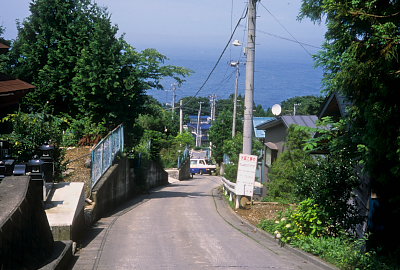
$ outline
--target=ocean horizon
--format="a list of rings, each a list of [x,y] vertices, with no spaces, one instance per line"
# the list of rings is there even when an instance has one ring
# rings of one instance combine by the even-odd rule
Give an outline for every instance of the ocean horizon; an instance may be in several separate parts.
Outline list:
[[[283,54],[262,54],[256,55],[255,68],[255,75],[254,100],[256,105],[261,105],[265,110],[271,107],[275,104],[279,104],[283,101],[293,97],[310,95],[315,96],[321,96],[323,72],[321,68],[314,68],[314,61],[310,55],[303,53],[285,53]],[[191,76],[187,77],[185,82],[181,86],[176,89],[176,103],[183,97],[193,96],[198,92],[197,97],[207,97],[211,95],[216,95],[217,99],[227,99],[230,95],[234,93],[235,86],[236,68],[230,66],[230,61],[238,61],[229,56],[224,56],[220,61],[217,67],[205,85],[200,91],[200,89],[214,66],[218,58],[194,53],[191,55],[171,57],[167,64],[185,67],[190,69],[194,72]],[[173,81],[167,79],[163,81],[164,90],[158,90],[152,89],[147,91],[148,94],[154,97],[161,103],[172,103],[172,86]],[[244,96],[245,88],[245,58],[243,55],[240,59],[239,94]]]

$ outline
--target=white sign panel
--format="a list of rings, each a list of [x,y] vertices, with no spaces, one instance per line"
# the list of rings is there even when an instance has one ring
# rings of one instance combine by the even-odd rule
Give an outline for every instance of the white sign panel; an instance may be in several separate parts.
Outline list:
[[[257,165],[257,156],[254,155],[240,154],[239,158],[239,162],[237,178],[235,192],[238,195],[253,196],[253,192],[254,186],[255,176]]]

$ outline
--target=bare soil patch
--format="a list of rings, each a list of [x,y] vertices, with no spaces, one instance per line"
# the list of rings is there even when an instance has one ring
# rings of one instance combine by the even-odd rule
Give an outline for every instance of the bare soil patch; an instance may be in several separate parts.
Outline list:
[[[90,173],[91,169],[84,165],[89,157],[90,159],[91,147],[89,146],[83,146],[81,147],[72,147],[66,148],[66,152],[64,160],[67,164],[67,168],[64,174],[63,180],[66,182],[84,182],[85,191],[86,197],[89,197],[91,181],[90,177]]]
[[[264,203],[257,203],[252,205],[251,204],[249,209],[238,209],[234,210],[237,214],[248,221],[252,224],[256,226],[264,219],[274,220],[277,219],[278,215],[279,212],[288,208],[289,206],[290,205],[276,203],[272,202],[266,202]]]

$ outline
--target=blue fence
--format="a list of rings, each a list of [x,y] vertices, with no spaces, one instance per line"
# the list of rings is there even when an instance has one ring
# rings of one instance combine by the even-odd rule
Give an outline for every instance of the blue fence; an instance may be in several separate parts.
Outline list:
[[[118,154],[123,152],[124,146],[124,129],[122,124],[112,131],[96,145],[91,154],[91,172],[92,188],[106,171],[110,168],[113,163],[115,158]]]
[[[185,160],[189,159],[190,153],[189,149],[187,148],[186,147],[184,151],[178,158],[178,169],[180,169],[183,164],[184,164]]]

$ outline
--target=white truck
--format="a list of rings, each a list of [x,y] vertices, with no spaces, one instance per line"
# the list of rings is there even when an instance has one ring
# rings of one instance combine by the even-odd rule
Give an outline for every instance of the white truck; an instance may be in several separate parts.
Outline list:
[[[211,174],[216,172],[216,165],[211,162],[210,160],[204,159],[191,158],[190,161],[190,171],[192,175],[196,174],[197,173],[202,175],[203,174]]]

